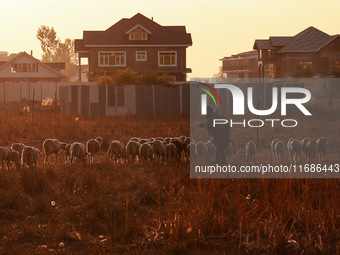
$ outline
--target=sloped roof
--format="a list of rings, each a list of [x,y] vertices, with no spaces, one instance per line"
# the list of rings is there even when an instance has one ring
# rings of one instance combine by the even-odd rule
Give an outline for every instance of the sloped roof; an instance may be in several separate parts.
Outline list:
[[[29,54],[25,52],[20,52],[13,58],[8,61],[2,65],[0,66],[0,70],[6,66],[11,64],[11,63],[15,61],[24,55],[25,55],[31,58],[36,62],[42,65],[48,69],[55,73],[60,77],[66,77],[63,74],[57,71],[45,63],[35,58]],[[60,63],[57,64],[60,65]]]
[[[317,52],[328,44],[340,35],[335,35],[331,36],[324,32],[312,26],[291,37],[289,36],[273,36],[266,40],[255,40],[253,48],[256,49],[267,49],[269,50],[274,49],[277,47],[282,47],[276,53],[299,52]]]
[[[255,40],[255,42],[253,48],[256,49],[275,49],[275,48],[271,43],[269,39],[265,40]]]
[[[271,36],[270,38],[269,36],[270,43],[271,41],[272,46],[277,47],[284,46],[286,45],[291,41],[292,37],[288,36]]]
[[[311,26],[296,35],[290,40],[288,44],[278,51],[279,52],[281,53],[286,52],[316,52],[318,51],[329,43],[337,37],[339,35],[331,36]]]
[[[184,26],[162,26],[139,13],[129,19],[123,18],[105,31],[84,31],[83,38],[83,45],[76,39],[76,52],[87,47],[110,45],[108,46],[123,45],[181,45],[188,46],[192,45],[191,34],[187,33]],[[148,40],[129,40],[125,33],[138,24],[148,30],[151,34],[148,38]]]

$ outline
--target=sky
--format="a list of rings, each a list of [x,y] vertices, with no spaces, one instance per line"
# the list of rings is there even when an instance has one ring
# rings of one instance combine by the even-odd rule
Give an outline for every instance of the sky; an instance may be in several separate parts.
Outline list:
[[[29,52],[33,49],[33,56],[41,59],[40,43],[36,37],[36,33],[41,24],[54,28],[59,38],[81,39],[83,30],[105,30],[123,18],[130,18],[138,12],[149,18],[153,17],[154,21],[164,26],[185,25],[188,33],[192,35],[193,45],[187,49],[187,67],[193,69],[189,77],[211,77],[218,72],[221,62],[221,58],[242,52],[252,50],[255,39],[266,39],[270,36],[292,36],[308,27],[313,26],[331,35],[340,34],[339,18],[340,0],[323,1],[315,0],[304,1],[294,0],[279,1],[275,0],[175,0],[170,1],[142,0],[51,0],[0,0],[0,51],[15,53],[23,51]]]

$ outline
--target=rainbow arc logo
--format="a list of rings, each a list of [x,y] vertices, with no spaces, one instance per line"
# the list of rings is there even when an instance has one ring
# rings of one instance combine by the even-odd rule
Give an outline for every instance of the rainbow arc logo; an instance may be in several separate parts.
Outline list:
[[[211,86],[210,85],[199,82],[198,83],[207,87],[208,88],[215,94],[219,101],[222,107],[222,102],[220,97],[216,90]],[[200,87],[197,88],[205,92],[211,97],[214,102],[215,106],[217,106],[217,103],[215,98],[212,93],[208,90],[204,88]]]

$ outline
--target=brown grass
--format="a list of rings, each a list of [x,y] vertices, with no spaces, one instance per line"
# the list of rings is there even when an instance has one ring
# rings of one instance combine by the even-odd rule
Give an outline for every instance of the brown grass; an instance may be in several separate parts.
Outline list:
[[[0,254],[35,254],[58,253],[101,254],[113,253],[158,254],[162,253],[189,254],[340,254],[340,192],[340,182],[336,179],[325,180],[257,179],[213,180],[189,179],[189,164],[182,162],[179,167],[167,166],[156,166],[152,169],[147,167],[142,170],[136,165],[125,165],[115,168],[102,162],[94,165],[64,166],[62,154],[57,165],[43,166],[43,155],[39,160],[37,171],[23,169],[10,171],[0,170]],[[33,121],[29,116],[2,113],[0,117],[0,145],[8,145],[18,141],[41,148],[44,138],[53,137],[65,142],[79,141],[84,142],[88,139],[101,135],[109,142],[115,138],[125,143],[131,137],[145,137],[189,135],[189,116],[144,117],[125,117],[85,119],[76,120],[72,117],[51,113],[35,114]],[[271,131],[265,130],[261,138],[264,150],[257,160],[268,158],[266,150],[272,136]],[[334,137],[339,137],[338,126],[333,127]],[[316,133],[305,135],[316,136],[320,127],[316,127]],[[285,139],[293,135],[282,133]],[[288,243],[295,239],[298,245]],[[240,146],[244,146],[243,137],[240,142]],[[332,149],[338,153],[337,148],[333,145]]]

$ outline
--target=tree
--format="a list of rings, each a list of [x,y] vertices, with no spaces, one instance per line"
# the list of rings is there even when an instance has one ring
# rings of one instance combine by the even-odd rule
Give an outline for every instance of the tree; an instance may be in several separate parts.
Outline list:
[[[37,31],[37,38],[40,42],[42,51],[43,51],[42,60],[45,62],[65,62],[65,70],[77,64],[77,57],[74,51],[74,40],[67,38],[62,42],[60,38],[57,37],[57,34],[53,27],[49,27],[42,24]]]

